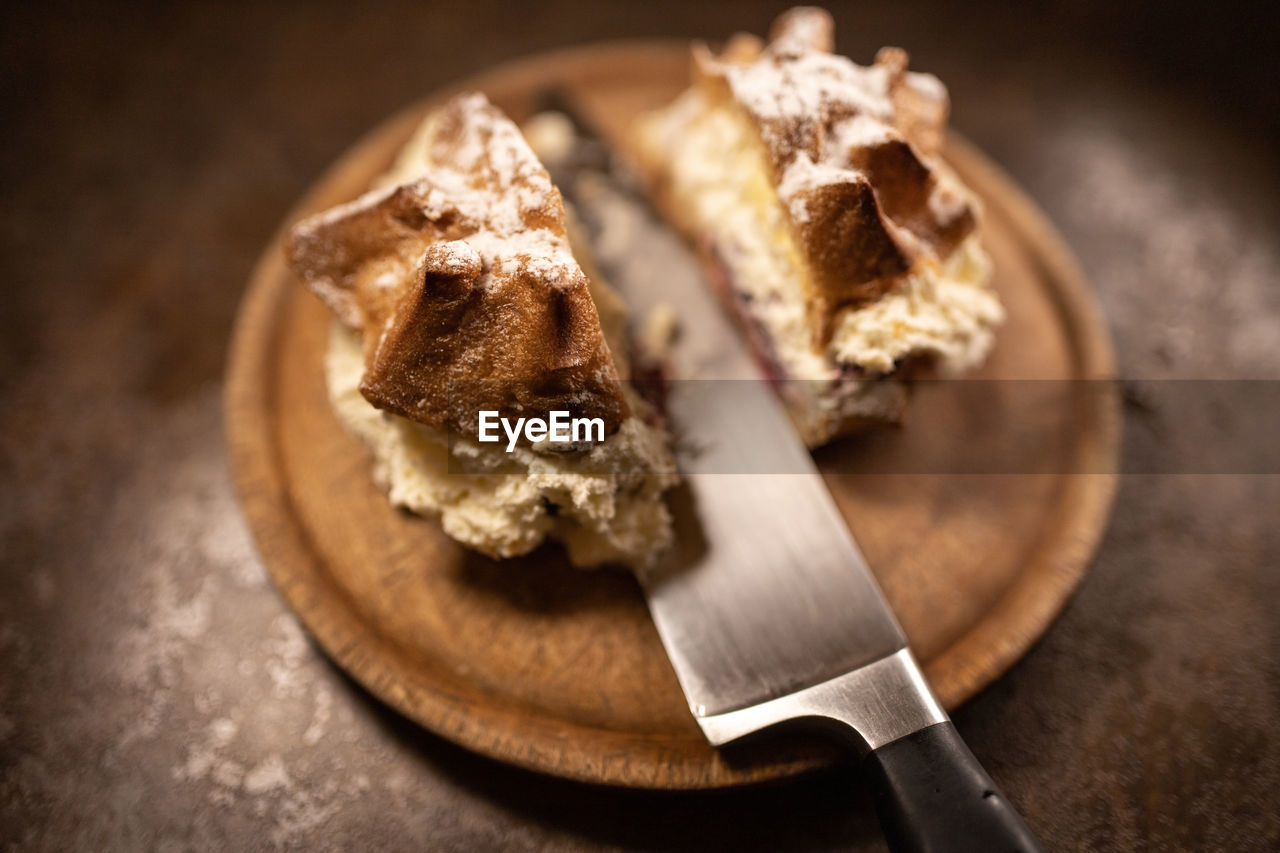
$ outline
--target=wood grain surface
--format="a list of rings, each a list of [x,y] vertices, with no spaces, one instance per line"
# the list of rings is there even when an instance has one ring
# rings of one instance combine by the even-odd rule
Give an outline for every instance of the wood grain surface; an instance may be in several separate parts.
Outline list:
[[[647,788],[701,788],[739,785],[796,773],[838,759],[824,744],[776,737],[719,752],[706,745],[690,715],[635,583],[619,571],[574,571],[554,545],[519,560],[496,562],[459,548],[434,523],[393,509],[371,480],[369,457],[329,411],[321,370],[329,315],[285,270],[278,234],[262,255],[238,318],[227,380],[225,417],[238,491],[261,554],[281,591],[328,654],[376,695],[420,724],[473,750],[525,767],[576,779]],[[1001,392],[1027,383],[989,384],[980,399],[927,385],[916,392],[908,428],[829,446],[816,455],[830,486],[943,702],[954,708],[995,679],[1023,654],[1056,616],[1086,570],[1111,505],[1120,430],[1116,400],[1109,394],[1033,395]],[[947,158],[986,203],[986,244],[996,263],[996,284],[1010,316],[981,378],[1016,380],[1098,379],[1113,375],[1107,329],[1072,258],[1031,202],[973,148],[952,139]],[[454,87],[480,89],[519,121],[553,85],[567,90],[611,136],[625,117],[673,97],[686,78],[685,48],[670,44],[622,43],[563,52],[522,61]],[[443,92],[380,125],[333,166],[288,219],[352,198],[386,165],[425,111]]]

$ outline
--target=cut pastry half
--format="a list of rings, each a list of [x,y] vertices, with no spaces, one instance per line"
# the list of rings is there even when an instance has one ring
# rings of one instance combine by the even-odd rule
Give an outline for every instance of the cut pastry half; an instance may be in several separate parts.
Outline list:
[[[550,537],[563,542],[573,563],[584,566],[615,562],[641,569],[651,564],[672,539],[671,518],[661,494],[676,481],[666,433],[650,407],[629,389],[619,303],[591,268],[583,247],[571,242],[562,197],[514,124],[478,93],[452,98],[428,117],[390,170],[366,196],[301,221],[290,233],[287,249],[290,266],[335,315],[325,369],[332,406],[346,428],[364,441],[374,457],[375,475],[395,504],[439,519],[446,533],[466,546],[498,558],[526,554]],[[547,419],[557,410],[598,423],[603,441],[532,440],[523,432],[512,447],[481,429],[480,413]]]
[[[748,35],[735,36],[718,56],[701,44],[693,46],[693,85],[671,105],[637,119],[632,140],[638,166],[664,214],[696,244],[769,374],[776,380],[797,427],[810,447],[874,422],[898,422],[906,404],[904,378],[927,363],[946,376],[978,366],[990,350],[1004,311],[990,285],[990,263],[979,242],[979,203],[939,157],[949,104],[946,89],[935,77],[907,71],[907,54],[896,48],[883,48],[869,68],[833,54],[833,23],[827,11],[797,7],[775,21],[768,44]]]

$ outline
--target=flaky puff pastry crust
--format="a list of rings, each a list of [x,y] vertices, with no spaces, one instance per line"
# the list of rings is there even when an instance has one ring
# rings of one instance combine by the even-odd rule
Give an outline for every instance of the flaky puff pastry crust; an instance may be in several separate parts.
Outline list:
[[[576,417],[602,418],[609,435],[631,414],[583,272],[569,245],[562,197],[514,124],[481,95],[473,93],[453,97],[431,116],[410,145],[414,168],[392,170],[394,183],[298,223],[288,235],[287,256],[291,267],[343,324],[362,333],[366,366],[359,390],[374,406],[423,424],[451,428],[475,438],[481,409],[516,417],[568,409]]]
[[[767,44],[752,35],[737,35],[716,55],[704,44],[693,45],[693,86],[701,92],[705,105],[731,108],[754,128],[777,195],[788,214],[794,241],[804,260],[809,317],[817,346],[826,345],[840,310],[870,304],[894,288],[918,263],[946,259],[978,226],[978,202],[936,157],[944,139],[949,102],[945,87],[933,76],[907,71],[908,55],[899,48],[882,48],[872,66],[863,67],[833,53],[833,20],[825,10],[801,6],[781,15],[774,23]],[[641,150],[639,163],[660,196],[663,192],[663,151]],[[687,230],[697,224],[679,222]]]

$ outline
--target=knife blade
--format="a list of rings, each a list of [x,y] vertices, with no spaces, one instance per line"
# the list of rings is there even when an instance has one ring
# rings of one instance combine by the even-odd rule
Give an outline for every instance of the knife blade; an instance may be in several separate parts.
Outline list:
[[[692,495],[704,546],[691,558],[686,550],[674,549],[660,566],[641,577],[649,609],[695,719],[710,743],[719,746],[788,720],[815,719],[837,723],[854,737],[888,841],[897,850],[1037,850],[1037,841],[961,740],[929,686],[867,564],[788,415],[685,243],[657,220],[621,170],[608,164],[599,136],[569,110],[576,128],[574,152],[551,173],[591,236],[597,262],[635,317],[665,305],[675,307],[681,331],[667,352],[667,370],[673,377],[664,408],[677,433],[676,461]]]

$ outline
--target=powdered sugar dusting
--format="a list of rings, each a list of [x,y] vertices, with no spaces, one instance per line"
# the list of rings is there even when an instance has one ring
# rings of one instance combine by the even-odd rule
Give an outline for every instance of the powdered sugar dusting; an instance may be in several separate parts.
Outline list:
[[[807,10],[794,10],[780,19],[772,42],[752,61],[701,59],[706,71],[724,78],[736,100],[755,121],[778,171],[780,200],[798,225],[810,220],[807,196],[817,189],[861,180],[865,175],[853,162],[858,151],[889,142],[907,140],[894,100],[898,86],[910,90],[913,98],[933,103],[939,116],[944,115],[948,92],[935,76],[905,71],[906,54],[890,49],[871,66],[860,66],[846,58],[828,52],[831,22],[826,12]],[[950,210],[962,195],[947,187],[944,198],[930,199],[930,211]],[[945,179],[936,181],[930,192],[933,197],[944,191]]]
[[[889,77],[883,68],[857,66],[846,58],[800,47],[796,41],[772,44],[760,59],[747,65],[726,67],[725,75],[736,97],[757,118],[767,121],[795,121],[819,115],[832,103],[843,102],[859,112],[888,120],[894,111],[888,90]],[[778,44],[784,44],[787,50],[777,50]]]
[[[787,168],[778,187],[779,195],[794,221],[800,225],[809,221],[808,194],[819,187],[837,184],[847,178],[847,169],[825,162],[815,162],[806,152],[800,152]]]
[[[433,264],[445,272],[453,274],[460,273],[483,262],[481,257],[474,247],[465,241],[459,240],[439,244],[433,248]]]
[[[506,276],[527,270],[536,258],[536,275],[553,284],[580,280],[582,275],[564,232],[562,200],[546,172],[516,126],[479,92],[460,96],[423,125],[376,188],[354,204],[374,204],[382,199],[388,188],[416,182],[425,187],[422,215],[434,222],[454,217],[466,236],[449,244],[448,256],[460,265],[472,263],[465,258],[478,255],[483,269],[477,287],[489,287],[495,275]]]
[[[828,147],[837,152],[847,152],[854,148],[865,147],[881,143],[899,136],[888,124],[864,113],[859,113],[833,126],[831,138],[832,144]]]

